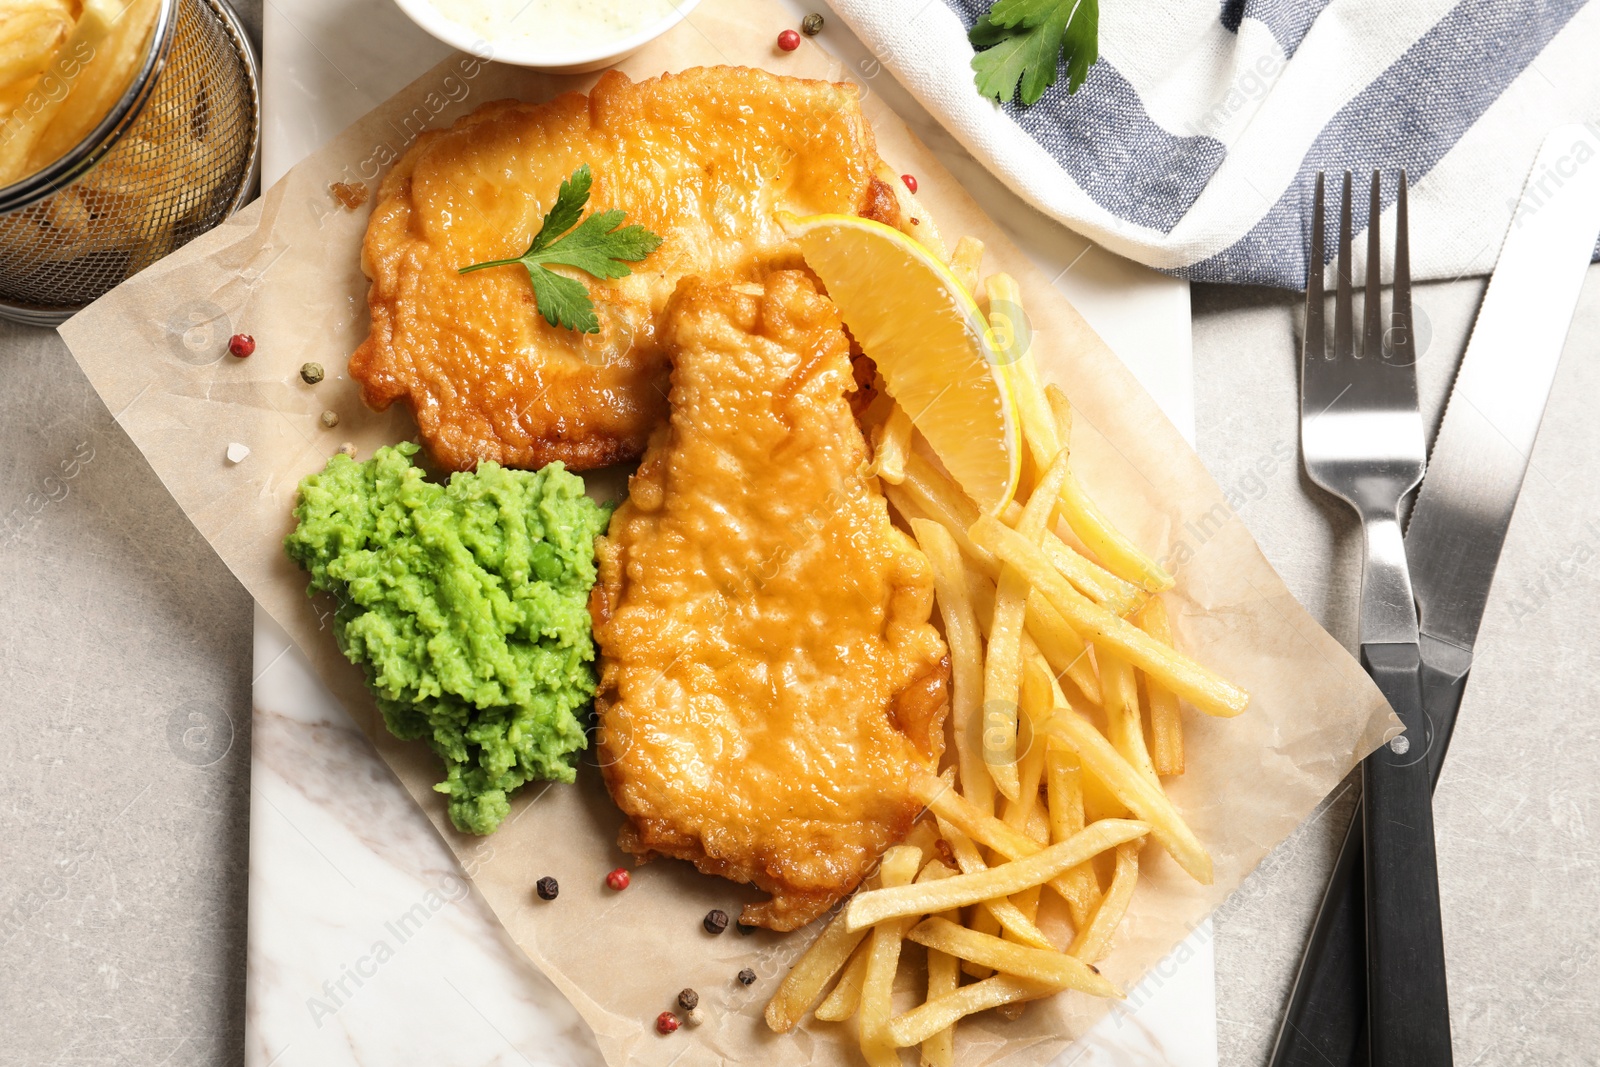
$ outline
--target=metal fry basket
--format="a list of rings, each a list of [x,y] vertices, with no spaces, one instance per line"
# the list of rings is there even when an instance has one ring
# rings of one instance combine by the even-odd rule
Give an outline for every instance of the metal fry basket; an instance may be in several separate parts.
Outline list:
[[[125,92],[97,127],[62,159],[0,191],[0,317],[36,325],[55,326],[106,292],[225,219],[249,197],[257,175],[260,122],[259,68],[245,32],[225,0],[164,0],[142,66]]]

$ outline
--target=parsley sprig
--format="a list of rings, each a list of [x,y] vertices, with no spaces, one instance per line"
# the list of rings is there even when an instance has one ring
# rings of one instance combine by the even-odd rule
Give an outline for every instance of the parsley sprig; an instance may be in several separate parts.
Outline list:
[[[579,222],[590,195],[593,179],[590,167],[585,163],[561,184],[555,205],[550,209],[527,251],[521,257],[478,263],[458,270],[462,274],[489,268],[521,264],[529,273],[537,308],[549,324],[587,333],[599,333],[599,323],[584,283],[552,272],[547,263],[575,268],[601,280],[628,276],[633,272],[627,264],[640,262],[661,245],[663,239],[639,225],[622,226],[627,213],[619,209],[596,212]]]
[[[1078,90],[1098,56],[1098,0],[997,0],[969,33],[969,41],[980,50],[972,62],[979,93],[1004,103],[1019,93],[1023,105],[1033,105],[1058,78],[1058,57],[1065,57],[1069,93]]]

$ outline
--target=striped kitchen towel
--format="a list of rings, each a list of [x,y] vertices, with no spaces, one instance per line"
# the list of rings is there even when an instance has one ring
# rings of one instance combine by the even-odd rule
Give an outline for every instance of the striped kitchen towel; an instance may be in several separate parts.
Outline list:
[[[1403,168],[1410,178],[1413,276],[1446,279],[1490,271],[1525,181],[1561,182],[1562,173],[1527,174],[1544,135],[1557,124],[1600,120],[1600,4],[1557,0],[1100,0],[1100,59],[1077,94],[1067,94],[1065,73],[1037,104],[996,104],[975,91],[967,31],[991,0],[832,0],[833,5],[878,56],[972,153],[1032,204],[1116,253],[1189,279],[1302,287],[1316,171],[1386,172],[1383,219],[1392,227],[1395,176]],[[1355,228],[1367,226],[1367,199],[1358,176]],[[1563,166],[1581,166],[1593,152],[1585,142]],[[1364,241],[1353,248],[1359,271]]]

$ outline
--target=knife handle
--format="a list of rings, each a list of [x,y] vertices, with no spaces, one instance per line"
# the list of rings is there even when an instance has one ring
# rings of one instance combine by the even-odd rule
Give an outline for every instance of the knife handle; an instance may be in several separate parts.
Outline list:
[[[1428,758],[1431,782],[1436,788],[1455,724],[1472,662],[1472,653],[1423,633],[1420,639],[1422,694],[1428,739]]]
[[[1269,1062],[1270,1067],[1346,1067],[1356,1061],[1366,1015],[1362,809],[1359,801],[1347,830],[1312,929]]]
[[[1269,1063],[1271,1067],[1321,1067],[1365,1064],[1365,903],[1362,840],[1363,807],[1358,800],[1313,925]],[[1425,635],[1421,637],[1423,702],[1428,736],[1428,761],[1431,782],[1436,788],[1471,666],[1471,653]]]
[[[1420,656],[1417,644],[1364,644],[1361,649],[1363,663],[1406,727],[1406,744],[1381,746],[1363,762],[1363,812],[1367,973],[1367,1013],[1371,1067],[1448,1067],[1453,1062],[1432,811],[1426,723],[1422,705]]]

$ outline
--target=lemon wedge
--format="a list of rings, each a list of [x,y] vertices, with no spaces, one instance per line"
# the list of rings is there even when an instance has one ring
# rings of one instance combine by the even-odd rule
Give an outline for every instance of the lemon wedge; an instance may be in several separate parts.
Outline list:
[[[785,214],[779,220],[799,245],[807,264],[820,277],[849,330],[867,356],[873,359],[890,393],[927,440],[952,477],[987,514],[999,513],[1016,493],[1021,467],[1020,421],[1001,352],[977,304],[947,267],[914,239],[886,225],[856,216],[822,215],[800,218]]]

